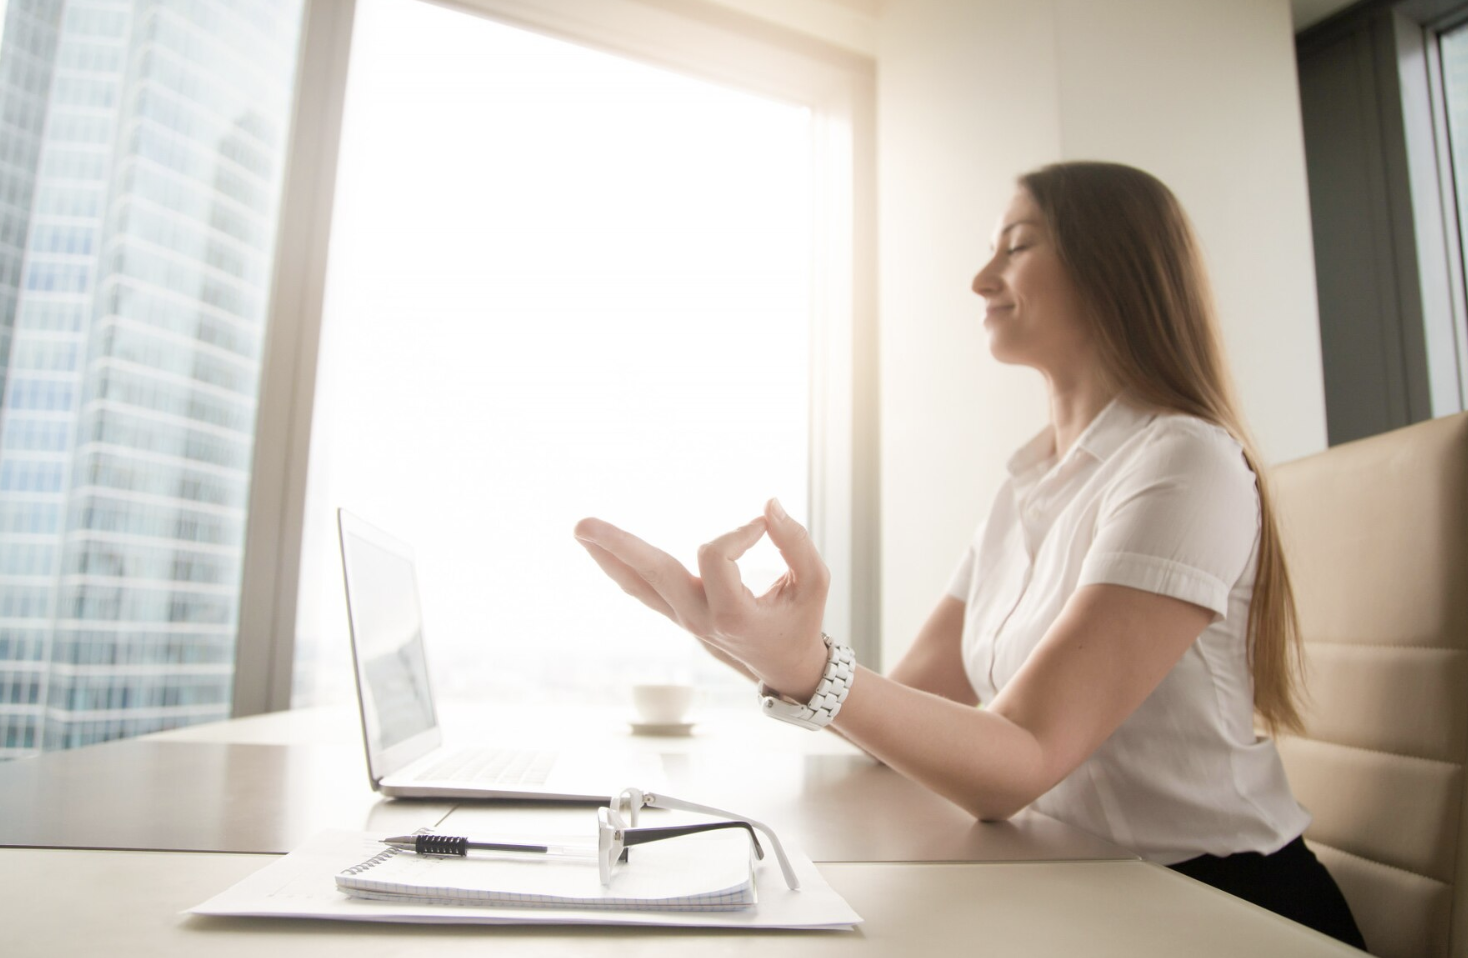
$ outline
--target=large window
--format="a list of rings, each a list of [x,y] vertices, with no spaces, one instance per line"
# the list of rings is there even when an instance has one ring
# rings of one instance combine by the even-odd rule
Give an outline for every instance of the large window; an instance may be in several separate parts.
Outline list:
[[[582,515],[599,514],[645,536],[693,566],[698,543],[748,520],[774,494],[796,515],[808,516],[811,448],[813,134],[811,110],[417,0],[358,0],[346,96],[315,405],[302,557],[293,703],[308,704],[351,696],[334,509],[342,505],[414,545],[435,683],[445,697],[613,696],[630,682],[674,678],[716,688],[733,678],[668,622],[619,593],[574,542],[570,530]],[[761,591],[784,568],[766,542],[743,563],[751,586]]]

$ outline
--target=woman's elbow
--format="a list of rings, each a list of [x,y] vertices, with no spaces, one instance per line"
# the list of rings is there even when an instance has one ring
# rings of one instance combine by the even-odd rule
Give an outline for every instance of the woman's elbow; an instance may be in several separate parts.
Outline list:
[[[980,822],[1000,822],[1007,821],[1027,807],[1037,796],[997,795],[971,796],[960,804]]]
[[[977,819],[984,822],[1000,822],[1008,820],[1022,811],[1043,795],[1054,783],[1049,777],[1036,770],[1036,774],[1017,774],[1002,783],[990,782],[984,787],[968,790],[956,801]]]

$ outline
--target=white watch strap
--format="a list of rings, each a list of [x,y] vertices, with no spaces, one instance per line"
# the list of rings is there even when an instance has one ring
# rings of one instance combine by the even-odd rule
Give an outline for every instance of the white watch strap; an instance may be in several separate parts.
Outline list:
[[[823,632],[822,638],[827,647],[827,663],[822,679],[808,703],[800,703],[784,698],[761,682],[759,692],[762,711],[768,716],[811,730],[821,729],[832,721],[848,696],[855,672],[854,653],[850,646],[838,643]]]

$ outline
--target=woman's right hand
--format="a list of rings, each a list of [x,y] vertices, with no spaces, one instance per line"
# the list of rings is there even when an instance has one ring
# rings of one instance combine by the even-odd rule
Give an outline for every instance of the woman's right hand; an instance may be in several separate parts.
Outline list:
[[[577,524],[575,536],[602,568],[622,589],[704,641],[716,654],[722,653],[744,665],[752,676],[798,701],[809,699],[823,674],[826,656],[821,627],[830,575],[804,528],[771,499],[761,517],[700,547],[698,576],[694,576],[674,558],[637,537],[599,519],[587,518]],[[788,568],[766,593],[756,598],[742,582],[736,561],[766,533],[780,551]]]

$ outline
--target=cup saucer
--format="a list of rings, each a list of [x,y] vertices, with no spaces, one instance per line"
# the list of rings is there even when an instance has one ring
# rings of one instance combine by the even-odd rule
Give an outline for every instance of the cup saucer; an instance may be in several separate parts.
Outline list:
[[[633,734],[638,735],[673,737],[691,736],[695,722],[651,723],[636,721],[629,722]]]

